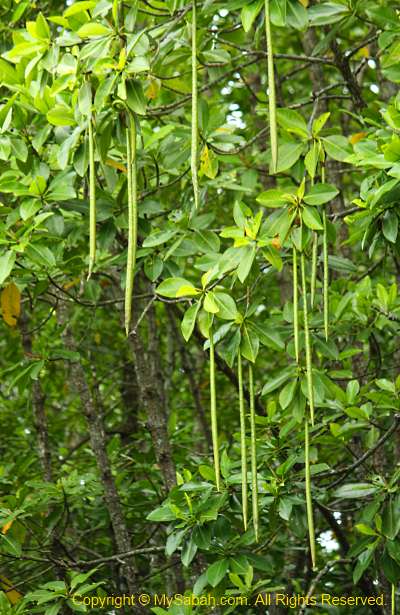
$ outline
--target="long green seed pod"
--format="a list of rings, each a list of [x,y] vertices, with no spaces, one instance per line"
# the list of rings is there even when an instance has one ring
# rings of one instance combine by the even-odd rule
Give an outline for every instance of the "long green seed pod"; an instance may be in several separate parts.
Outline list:
[[[91,114],[88,121],[89,158],[89,261],[88,280],[92,273],[96,257],[96,195],[95,191],[96,187],[95,168],[94,138],[93,135],[93,122]]]
[[[306,500],[307,518],[309,538],[310,550],[313,570],[316,570],[316,551],[315,536],[313,512],[312,493],[311,481],[310,462],[309,452],[310,452],[308,416],[305,416],[304,435],[305,433],[305,478]]]
[[[275,81],[274,68],[273,49],[270,17],[269,4],[269,0],[265,0],[265,24],[267,45],[268,63],[268,87],[269,109],[270,140],[271,154],[271,172],[275,174],[277,170],[278,152],[277,123],[276,118],[276,102]]]
[[[298,266],[297,251],[294,245],[293,247],[293,272],[292,276],[293,280],[293,318],[294,338],[295,356],[297,364],[299,363],[299,328],[298,305]]]
[[[242,490],[242,509],[244,530],[247,531],[248,506],[247,497],[248,499],[247,490],[247,462],[246,439],[245,409],[244,404],[243,385],[242,362],[240,351],[238,352],[238,378],[239,400],[240,426],[241,459]]]
[[[127,122],[126,133],[127,161],[127,176],[128,198],[128,245],[126,271],[125,298],[125,328],[126,334],[128,337],[132,311],[132,301],[134,277],[134,272],[136,261],[137,233],[137,179],[136,156],[136,122],[134,117],[129,117]]]
[[[193,0],[192,7],[192,92],[191,130],[191,171],[195,207],[197,210],[199,203],[198,169],[198,95],[197,72],[197,18],[196,1]]]
[[[318,254],[318,234],[314,231],[313,235],[312,258],[311,282],[310,295],[310,303],[312,309],[314,307],[317,276]]]
[[[329,275],[328,252],[327,222],[326,208],[323,212],[323,299],[324,323],[325,339],[328,340],[329,328]]]
[[[209,363],[210,373],[210,408],[211,418],[212,438],[215,474],[217,491],[220,491],[220,463],[219,458],[218,433],[216,399],[215,367],[215,353],[213,335],[211,328],[209,340],[210,342],[210,359]]]
[[[394,584],[392,584],[391,587],[391,615],[395,615],[396,613],[396,597],[395,593],[396,589]]]
[[[259,532],[259,521],[258,498],[257,464],[256,447],[256,434],[255,411],[254,391],[253,372],[252,365],[249,363],[249,390],[251,437],[251,464],[252,486],[252,502],[253,524],[256,542],[258,542]]]
[[[327,218],[326,207],[325,205],[323,212],[323,301],[324,323],[325,340],[328,340],[329,328],[329,273],[328,250]],[[321,170],[321,180],[323,184],[325,181],[325,165],[322,161]]]
[[[304,325],[304,330],[306,354],[306,363],[307,379],[310,414],[311,422],[314,426],[314,401],[313,380],[312,369],[311,346],[309,330],[308,315],[307,286],[306,285],[305,260],[304,251],[301,251],[301,267],[302,285],[303,303]]]

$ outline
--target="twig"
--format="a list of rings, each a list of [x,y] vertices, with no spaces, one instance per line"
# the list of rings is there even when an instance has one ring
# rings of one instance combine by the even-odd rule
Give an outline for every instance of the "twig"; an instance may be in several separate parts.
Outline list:
[[[325,487],[328,489],[332,489],[341,483],[351,472],[362,464],[368,458],[390,438],[400,425],[400,414],[396,414],[393,422],[389,429],[381,436],[374,446],[367,451],[352,464],[345,468],[334,470],[324,473],[318,474],[317,479],[329,477],[340,474],[339,478]]]
[[[320,571],[314,579],[311,584],[305,597],[304,605],[299,609],[298,615],[302,615],[306,612],[308,601],[313,595],[318,584],[324,575],[325,576],[335,565],[346,564],[351,563],[351,560],[347,558],[340,558],[342,559],[333,560],[327,563],[324,568],[320,570]]]

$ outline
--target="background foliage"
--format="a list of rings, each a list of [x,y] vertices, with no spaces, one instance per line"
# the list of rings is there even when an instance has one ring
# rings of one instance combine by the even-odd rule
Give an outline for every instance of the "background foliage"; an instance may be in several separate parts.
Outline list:
[[[0,212],[1,356],[0,576],[4,592],[0,597],[2,614],[83,612],[70,599],[71,593],[182,592],[254,595],[261,591],[350,593],[368,595],[385,592],[387,605],[371,608],[371,613],[391,613],[390,598],[400,578],[399,412],[398,335],[400,317],[398,215],[400,188],[399,16],[397,2],[270,0],[278,126],[278,173],[270,174],[269,117],[264,1],[206,0],[197,5],[198,143],[199,206],[195,210],[191,175],[192,5],[182,0],[85,1],[63,6],[61,2],[1,0]],[[305,427],[309,416],[303,293],[299,268],[299,364],[295,362],[292,245],[304,261],[307,294],[317,282],[309,322],[315,421],[308,436],[319,577],[311,567],[305,499]],[[126,110],[136,118],[137,137],[138,245],[130,335],[124,336],[123,316],[128,224]],[[243,531],[241,492],[243,443],[250,452],[248,364],[254,369],[259,538],[257,542],[250,509],[248,531]],[[209,417],[210,331],[215,348],[217,417],[221,474],[220,493],[215,487]],[[89,157],[88,120],[93,115],[97,227],[97,258],[89,281]],[[324,225],[329,255],[329,332],[325,339],[323,311]],[[237,355],[243,363],[246,439],[240,436]],[[209,608],[172,607],[173,615],[209,612]],[[254,490],[249,455],[247,481],[250,500]]]

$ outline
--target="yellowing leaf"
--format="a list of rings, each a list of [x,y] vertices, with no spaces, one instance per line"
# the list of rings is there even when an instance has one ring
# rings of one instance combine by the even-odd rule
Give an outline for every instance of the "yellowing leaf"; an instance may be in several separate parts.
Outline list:
[[[8,532],[11,527],[13,523],[13,520],[11,520],[2,527],[2,533],[5,534]]]
[[[75,278],[69,282],[67,282],[63,285],[63,289],[68,290],[73,287],[80,283],[80,282],[81,281],[79,277],[76,278]]]
[[[299,0],[302,5],[306,8],[309,6],[309,0]]]
[[[205,144],[201,153],[200,158],[200,166],[199,175],[206,175],[208,178],[213,179],[215,178],[218,172],[218,160],[213,151],[211,150]]]
[[[117,170],[127,173],[127,170],[125,166],[121,163],[112,159],[107,159],[106,162],[107,165]]]
[[[14,328],[17,324],[17,320],[20,314],[20,301],[21,297],[20,292],[16,285],[14,283],[10,283],[1,293],[1,306],[3,320],[10,326]]]
[[[360,48],[357,54],[357,56],[365,57],[366,58],[370,57],[370,54],[369,49],[367,46]]]
[[[13,605],[17,604],[22,598],[22,594],[15,589],[11,589],[15,584],[5,577],[0,575],[0,586],[4,592],[10,603]]]
[[[126,64],[126,57],[127,59],[126,49],[127,48],[123,47],[120,52],[119,57],[118,65],[117,66],[117,70],[123,70]]]
[[[364,132],[360,132],[352,135],[349,138],[350,143],[354,145],[355,144],[362,140],[366,135],[368,133]]]
[[[160,81],[157,79],[151,79],[145,91],[145,95],[149,100],[153,100],[156,99],[159,93],[160,89]]]
[[[281,241],[279,235],[276,235],[273,239],[271,243],[272,246],[278,250],[281,249]]]

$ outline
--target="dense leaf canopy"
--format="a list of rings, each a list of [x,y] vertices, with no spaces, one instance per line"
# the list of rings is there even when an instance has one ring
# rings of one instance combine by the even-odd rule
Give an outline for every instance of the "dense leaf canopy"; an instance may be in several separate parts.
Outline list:
[[[94,0],[73,2],[0,0],[0,117],[1,455],[0,478],[0,612],[5,615],[121,612],[113,607],[85,607],[73,595],[98,596],[147,593],[152,597],[148,612],[185,615],[215,612],[208,606],[156,605],[153,595],[242,596],[248,606],[219,605],[217,612],[266,612],[256,596],[273,595],[269,613],[286,613],[288,605],[276,604],[276,592],[316,599],[317,613],[391,613],[400,576],[399,405],[400,241],[398,235],[400,187],[400,20],[397,2],[365,0],[205,0],[194,5],[183,0]],[[323,592],[338,596],[385,596],[385,605],[329,606],[319,603]]]

